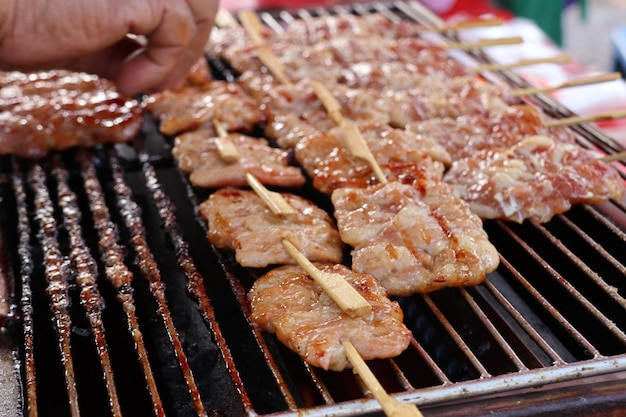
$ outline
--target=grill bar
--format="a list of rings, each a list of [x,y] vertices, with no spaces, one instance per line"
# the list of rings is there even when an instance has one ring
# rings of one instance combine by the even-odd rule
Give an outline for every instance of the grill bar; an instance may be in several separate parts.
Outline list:
[[[115,157],[111,155],[109,159],[109,164],[112,169],[115,190],[117,195],[117,206],[131,235],[131,241],[137,255],[137,262],[143,275],[150,283],[150,291],[157,301],[159,313],[165,325],[167,333],[174,350],[198,416],[207,416],[196,382],[183,349],[182,344],[172,318],[165,296],[165,285],[161,278],[161,273],[152,253],[149,248],[146,238],[146,232],[140,216],[140,209],[132,198],[132,190],[124,181],[121,169]]]
[[[58,200],[64,214],[64,224],[69,236],[71,254],[76,272],[76,281],[80,288],[81,303],[86,313],[100,361],[104,380],[109,400],[109,404],[114,417],[121,417],[122,413],[115,384],[113,371],[106,342],[104,325],[102,319],[102,313],[104,301],[98,289],[96,281],[97,269],[96,263],[82,237],[82,229],[80,225],[80,213],[75,193],[71,191],[68,183],[69,173],[60,166],[60,162],[57,157],[53,173],[57,181],[58,193]]]
[[[461,289],[460,292],[464,299],[471,307],[474,312],[479,316],[480,320],[500,346],[506,353],[509,358],[514,364],[518,370],[527,370],[527,368],[504,337],[499,333],[495,326],[466,289]]]
[[[21,297],[20,302],[22,321],[23,342],[25,371],[26,403],[28,415],[34,417],[38,417],[37,401],[36,378],[34,351],[33,294],[31,288],[31,275],[33,271],[33,262],[30,254],[31,250],[30,241],[31,230],[28,218],[28,211],[23,174],[18,165],[14,163],[14,173],[12,177],[12,183],[17,203],[16,207],[18,216],[17,227],[19,236],[18,253],[20,260]]]
[[[186,277],[188,283],[187,287],[189,294],[199,303],[199,310],[205,322],[209,327],[227,364],[227,368],[230,377],[240,394],[242,405],[247,414],[254,414],[254,409],[243,382],[237,370],[234,359],[223,335],[214,310],[204,286],[204,278],[198,270],[189,252],[189,246],[177,221],[175,211],[175,206],[164,191],[157,177],[156,171],[151,164],[149,155],[145,152],[140,151],[138,157],[141,163],[142,172],[148,189],[152,194],[153,200],[158,210],[164,229],[174,246],[178,262]]]
[[[506,298],[491,281],[488,280],[483,284],[505,309],[508,314],[510,314],[526,333],[531,337],[533,341],[539,345],[543,352],[550,356],[549,357],[552,363],[557,365],[566,363],[558,354],[523,316]],[[502,261],[509,270],[513,267],[504,260]]]
[[[116,295],[121,304],[126,315],[128,330],[132,337],[137,355],[144,374],[145,379],[152,403],[155,415],[159,417],[165,416],[162,400],[158,391],[146,350],[142,334],[135,311],[132,282],[133,276],[123,262],[123,252],[117,242],[117,226],[112,222],[96,172],[92,162],[85,153],[78,156],[82,166],[82,173],[84,184],[89,200],[89,204],[93,215],[95,227],[98,231],[101,254],[105,269],[106,276],[116,290]]]
[[[36,210],[36,216],[39,223],[39,235],[44,254],[45,273],[48,284],[46,292],[50,300],[50,305],[53,315],[64,372],[66,389],[70,410],[72,417],[78,417],[80,413],[78,403],[78,397],[70,342],[71,326],[71,319],[68,311],[70,303],[68,292],[68,269],[63,256],[60,251],[57,236],[57,223],[54,216],[54,210],[45,183],[46,179],[44,171],[39,165],[34,165],[29,174],[29,181],[31,188],[36,191],[34,199]]]

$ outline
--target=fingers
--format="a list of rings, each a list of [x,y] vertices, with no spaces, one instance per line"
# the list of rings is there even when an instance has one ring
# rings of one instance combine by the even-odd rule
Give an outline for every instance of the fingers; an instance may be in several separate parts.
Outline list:
[[[217,0],[180,0],[175,2],[164,2],[163,10],[155,28],[151,26],[131,28],[137,35],[145,35],[147,42],[146,48],[131,57],[121,65],[116,81],[120,91],[148,92],[172,87],[183,80],[190,68],[202,54],[213,25],[213,19],[217,6]]]
[[[211,0],[188,0],[188,4],[194,19],[195,27],[195,31],[190,39],[184,54],[178,63],[163,82],[156,86],[159,89],[167,88],[177,84],[187,76],[189,70],[203,54],[214,23],[214,17],[217,11],[218,2]]]

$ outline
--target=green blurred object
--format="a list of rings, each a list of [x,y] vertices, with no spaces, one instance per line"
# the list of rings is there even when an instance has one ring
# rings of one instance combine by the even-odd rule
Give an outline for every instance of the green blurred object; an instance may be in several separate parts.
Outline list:
[[[533,21],[559,46],[563,46],[561,17],[564,8],[573,3],[577,3],[581,10],[581,18],[586,20],[587,14],[587,4],[586,0],[575,0],[571,1],[559,0],[494,0],[497,5],[510,11],[516,16],[524,17]]]

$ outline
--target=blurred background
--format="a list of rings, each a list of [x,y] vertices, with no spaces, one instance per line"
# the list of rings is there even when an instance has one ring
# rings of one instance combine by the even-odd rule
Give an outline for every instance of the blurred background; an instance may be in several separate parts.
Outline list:
[[[605,71],[614,71],[614,57],[611,37],[613,33],[621,28],[626,32],[626,0],[587,0],[585,13],[580,3],[573,3],[564,10],[562,18],[563,40],[563,49],[577,61],[590,70]]]

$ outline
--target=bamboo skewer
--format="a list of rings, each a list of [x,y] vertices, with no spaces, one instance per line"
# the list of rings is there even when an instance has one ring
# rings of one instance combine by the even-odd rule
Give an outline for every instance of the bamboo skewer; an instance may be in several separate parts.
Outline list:
[[[423,417],[423,415],[415,405],[402,403],[389,396],[375,376],[361,357],[356,349],[351,342],[344,340],[342,343],[345,349],[347,357],[353,366],[353,371],[360,376],[364,383],[378,402],[380,403],[385,413],[388,417]]]
[[[613,81],[621,78],[621,73],[617,72],[610,73],[581,77],[569,80],[557,85],[552,86],[524,88],[511,91],[512,97],[518,97],[546,93],[561,89],[577,86]]]
[[[619,119],[622,118],[626,118],[626,110],[623,109],[610,112],[593,115],[581,116],[575,116],[566,118],[550,120],[551,121],[546,122],[546,126],[551,127],[556,127],[572,125],[590,122],[594,122],[598,121]]]
[[[600,161],[607,162],[607,163],[626,159],[626,151],[622,151],[617,153],[608,155],[603,157],[599,158]]]
[[[448,25],[426,26],[420,27],[416,29],[416,33],[429,32],[439,32],[439,33],[458,30],[485,27],[491,27],[498,26],[502,25],[504,21],[502,19],[494,18],[487,19],[480,19],[462,22],[457,23]]]
[[[219,121],[213,119],[212,123],[218,135],[215,139],[215,142],[220,158],[226,162],[235,162],[241,159],[242,155],[241,154],[234,143],[227,138],[228,133],[223,127]]]
[[[340,111],[341,107],[324,85],[317,81],[311,79],[311,83],[317,96],[321,100],[329,115],[341,128],[343,138],[348,148],[353,155],[366,161],[369,163],[377,179],[384,184],[388,182],[384,173],[375,159],[357,127],[347,122],[343,117]]]
[[[365,298],[360,294],[339,274],[329,273],[321,271],[312,264],[292,243],[287,240],[283,240],[282,243],[286,250],[313,278],[339,307],[350,316],[363,316],[369,314],[372,308]],[[266,204],[272,213],[279,216],[292,216],[298,213],[279,193],[267,190],[253,175],[246,173],[246,179],[250,185],[257,194]]]
[[[286,250],[292,257],[322,288],[345,313],[351,316],[356,316],[365,317],[371,314],[372,307],[363,296],[350,285],[341,274],[325,272],[319,269],[305,257],[295,245],[285,238],[282,242]]]
[[[296,210],[292,207],[288,203],[279,193],[268,190],[254,175],[246,172],[245,176],[248,184],[266,204],[273,214],[278,216],[289,217],[297,214]],[[223,159],[233,161],[242,158],[235,144],[227,138],[228,133],[223,127],[219,121],[214,119],[213,122],[214,127],[218,134],[216,141],[218,152]]]
[[[382,183],[387,183],[386,177],[371,152],[360,133],[356,127],[347,123],[344,119],[341,113],[341,106],[321,83],[312,79],[311,83],[318,97],[322,102],[327,110],[331,118],[338,124],[342,131],[344,139],[349,150],[356,156],[368,162],[372,168],[377,179]],[[254,11],[242,11],[239,15],[240,19],[252,39],[256,39],[256,42],[263,42],[259,34],[262,29],[262,25]],[[263,62],[279,81],[286,85],[293,85],[283,72],[282,66],[270,49],[259,49],[258,52],[266,51],[268,55],[265,55]],[[261,43],[260,48],[264,48],[267,46]]]
[[[287,217],[295,216],[297,213],[295,209],[283,198],[281,194],[267,189],[255,176],[246,172],[245,176],[249,185],[266,204],[272,213],[278,216]]]
[[[236,20],[232,14],[226,9],[220,8],[217,12],[215,18],[215,25],[220,28],[226,28],[228,27],[233,28],[239,26],[238,22]]]
[[[255,11],[251,10],[243,10],[238,13],[239,19],[242,25],[251,38],[253,42],[258,45],[264,44],[265,42],[262,36],[263,29],[263,25],[258,17]]]
[[[550,63],[559,64],[571,62],[572,58],[568,55],[557,55],[552,57],[548,57],[531,59],[524,59],[509,63],[493,63],[480,65],[471,69],[474,71],[479,72],[503,70],[522,67],[527,66]]]
[[[450,49],[467,50],[478,49],[486,47],[519,44],[523,43],[523,38],[519,36],[513,36],[515,37],[510,37],[487,39],[482,39],[477,41],[471,42],[453,42],[440,45],[445,49]]]

